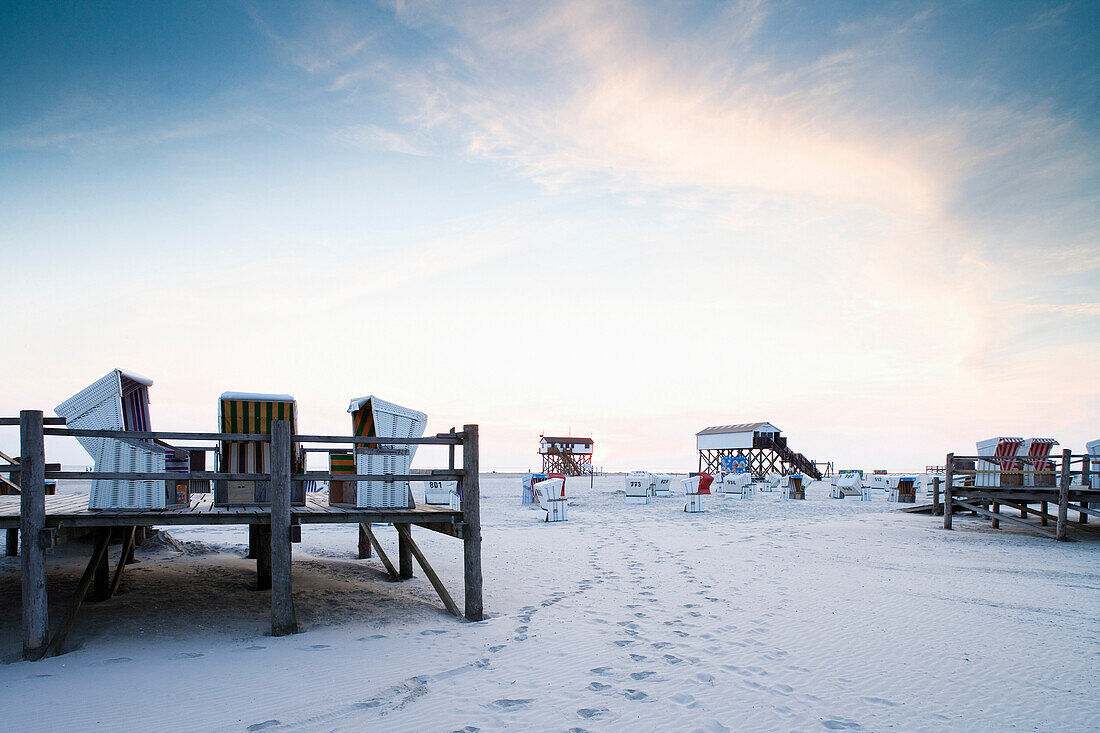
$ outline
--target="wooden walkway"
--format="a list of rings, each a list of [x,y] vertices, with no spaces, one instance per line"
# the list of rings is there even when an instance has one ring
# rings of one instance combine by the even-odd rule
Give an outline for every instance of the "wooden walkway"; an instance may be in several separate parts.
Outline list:
[[[195,495],[188,506],[155,510],[89,509],[87,492],[45,496],[46,527],[111,527],[184,525],[271,524],[271,507],[251,506],[214,506],[212,493]],[[307,495],[305,506],[291,506],[292,523],[339,523],[372,524],[405,523],[426,526],[456,537],[462,537],[463,512],[440,506],[418,505],[412,509],[366,509],[329,505],[325,496]],[[0,529],[16,529],[20,523],[20,496],[0,496]],[[447,529],[437,525],[450,525]]]

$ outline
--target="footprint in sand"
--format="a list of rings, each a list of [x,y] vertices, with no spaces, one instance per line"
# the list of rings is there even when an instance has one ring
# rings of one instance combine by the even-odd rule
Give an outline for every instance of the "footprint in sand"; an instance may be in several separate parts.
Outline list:
[[[611,685],[603,683],[597,681],[593,681],[588,685],[588,689],[595,691],[604,691],[610,689]]]
[[[444,634],[448,632],[446,630],[438,629],[429,629],[429,630],[420,631],[420,635],[425,636]],[[523,629],[526,630],[526,628]]]
[[[118,663],[124,663],[132,661],[132,659],[128,657],[120,657],[116,658],[113,658],[105,660],[105,663],[113,664]]]
[[[583,708],[576,711],[579,717],[587,719],[591,719],[600,717],[608,712],[608,708]]]
[[[533,701],[533,699],[513,699],[503,698],[492,701],[491,705],[502,710],[511,710],[529,706]]]
[[[176,660],[183,659],[188,659],[199,658],[205,655],[201,653],[182,652],[173,655],[169,658]]]
[[[626,640],[619,640],[612,642],[616,645],[621,647],[636,643],[631,639]]]
[[[644,700],[649,696],[647,694],[639,690],[631,689],[626,689],[623,694],[628,699],[634,701]]]
[[[630,677],[635,680],[641,680],[651,676],[656,673],[652,671],[643,671],[641,672],[630,673]]]
[[[497,645],[489,647],[489,653],[494,653],[498,652],[506,647],[506,645]]]
[[[251,732],[259,731],[276,726],[281,725],[281,721],[274,719],[270,719],[262,722],[253,724],[248,726],[247,730]]]
[[[597,667],[590,670],[591,673],[603,676],[608,675],[612,671],[612,667]]]
[[[371,701],[357,702],[352,706],[359,709],[369,709],[378,707],[382,704],[380,700],[369,700]]]
[[[892,707],[898,707],[902,705],[899,703],[885,699],[876,697],[863,697],[862,700],[868,703],[877,704]]]
[[[830,730],[855,729],[861,728],[862,726],[856,722],[837,719],[827,719],[821,721],[824,727]]]
[[[316,651],[331,648],[330,645],[324,644],[314,644],[307,647],[299,647],[298,649],[302,651]]]

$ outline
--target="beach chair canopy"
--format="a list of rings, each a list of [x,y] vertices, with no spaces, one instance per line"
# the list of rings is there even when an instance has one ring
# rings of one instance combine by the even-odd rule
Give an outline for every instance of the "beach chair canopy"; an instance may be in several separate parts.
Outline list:
[[[66,419],[67,425],[76,429],[150,431],[149,400],[148,388],[153,384],[152,380],[134,372],[116,368],[56,407],[55,414]],[[94,459],[100,450],[103,438],[77,437],[78,441]]]
[[[550,478],[534,484],[534,488],[539,498],[540,505],[546,508],[545,504],[550,500],[565,499],[564,486],[565,482],[564,478]]]
[[[710,488],[714,478],[711,474],[705,473],[700,473],[697,478],[699,479],[697,493],[702,494],[711,494]]]
[[[1052,438],[1029,438],[1023,442],[1019,450],[1019,454],[1027,457],[1030,467],[1035,471],[1052,471],[1055,465],[1047,459],[1055,445],[1059,445],[1058,441]]]
[[[976,442],[976,447],[979,456],[992,458],[991,462],[996,464],[1003,470],[1011,470],[1017,467],[1016,456],[1020,447],[1025,442],[1023,438],[1002,436]]]
[[[356,448],[356,470],[363,474],[408,474],[417,449],[417,444],[385,444],[384,437],[422,438],[426,426],[427,417],[425,413],[400,406],[372,395],[351,399],[348,410],[352,417],[353,435],[360,437],[378,437],[384,440]],[[357,505],[361,507],[396,507],[411,506],[413,501],[409,482],[359,481]],[[389,452],[379,453],[378,449]]]

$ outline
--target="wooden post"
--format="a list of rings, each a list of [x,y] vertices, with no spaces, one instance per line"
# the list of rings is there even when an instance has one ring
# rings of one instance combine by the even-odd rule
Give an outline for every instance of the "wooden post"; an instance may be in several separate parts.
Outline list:
[[[246,555],[246,559],[258,559],[257,549],[256,549],[260,541],[259,538],[259,525],[250,524],[248,527],[249,534],[248,539],[248,554]]]
[[[367,527],[363,524],[359,524],[358,535],[358,555],[359,559],[371,558],[371,543],[367,531]]]
[[[395,524],[400,537],[404,539],[409,547],[411,552],[418,562],[436,591],[447,610],[455,616],[461,619],[462,615],[457,606],[434,570],[430,565],[420,549],[412,539],[409,524]]]
[[[272,590],[271,607],[272,636],[280,636],[297,633],[298,629],[292,597],[291,573],[292,549],[290,532],[291,522],[291,498],[292,486],[291,473],[292,447],[291,424],[286,420],[274,420],[272,425],[271,474],[272,478],[271,531],[270,545]]]
[[[108,597],[113,597],[117,591],[120,584],[122,573],[125,566],[132,563],[132,559],[136,536],[138,527],[130,527],[124,538],[121,555],[113,577],[110,586]]]
[[[953,488],[953,453],[946,455],[945,474],[944,497],[944,514],[943,525],[944,529],[951,530],[952,528],[953,504],[952,500]]]
[[[388,557],[371,529],[370,524],[360,524],[360,532],[366,534],[369,542],[373,545],[375,550],[386,569],[392,580],[396,581],[400,580],[399,574]]]
[[[92,601],[101,602],[107,600],[110,594],[110,571],[108,553],[104,552],[100,557],[95,567],[92,595]],[[109,548],[112,531],[110,526],[98,529],[95,536],[101,541],[106,541]]]
[[[18,529],[5,529],[6,537],[6,547],[5,552],[7,556],[12,557],[18,555],[19,531]]]
[[[1086,491],[1090,488],[1091,482],[1091,459],[1089,455],[1084,455],[1082,459],[1082,469],[1081,473],[1082,483],[1082,490]],[[1088,520],[1088,515],[1083,512],[1079,512],[1079,520],[1081,524],[1086,524]],[[1086,500],[1082,499],[1079,504],[1084,508],[1090,508],[1090,503]]]
[[[1048,502],[1044,501],[1040,503],[1042,515],[1041,513],[1041,526],[1047,526],[1048,522],[1047,517],[1049,513],[1049,506]]]
[[[48,631],[48,606],[43,538],[45,527],[45,462],[42,412],[35,410],[20,411],[20,450],[21,464],[20,487],[21,572],[23,657],[28,660],[39,660],[46,652],[49,640]]]
[[[999,502],[994,501],[992,504],[992,513],[996,515],[1000,513],[1000,506]],[[996,516],[991,519],[992,528],[999,529],[1000,525],[999,520]]]
[[[412,560],[412,554],[408,539],[411,535],[410,529],[408,524],[401,524],[395,523],[395,527],[398,531],[399,579],[406,580],[413,577]]]
[[[78,614],[81,605],[93,581],[93,577],[101,559],[106,556],[110,537],[110,533],[96,532],[96,544],[91,557],[79,582],[70,611],[65,621],[53,638],[50,644],[52,655],[60,654],[61,650]]]
[[[479,441],[477,425],[465,425],[463,445],[463,473],[460,484],[462,490],[461,507],[463,514],[464,581],[465,619],[472,621],[481,621],[483,617],[483,579],[481,557],[481,539],[479,483]]]
[[[940,479],[936,476],[933,480],[933,506],[932,511],[933,515],[937,515],[943,512],[940,496]]]
[[[1067,448],[1063,452],[1058,499],[1059,503],[1056,526],[1055,539],[1059,541],[1067,541],[1068,500],[1070,479],[1070,471],[1071,451]]]
[[[269,590],[272,585],[271,525],[250,525],[250,530],[255,529],[255,553],[257,578],[256,583],[256,590]]]

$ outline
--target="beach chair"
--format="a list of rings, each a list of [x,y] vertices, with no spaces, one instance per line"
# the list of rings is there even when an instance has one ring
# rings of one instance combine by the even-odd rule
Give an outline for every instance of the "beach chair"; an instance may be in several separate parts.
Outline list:
[[[779,488],[784,481],[784,477],[779,473],[772,471],[767,474],[762,485],[761,490],[770,492]]]
[[[903,503],[915,503],[916,499],[916,484],[917,480],[915,476],[902,476],[897,478],[896,483],[890,491],[889,501]]]
[[[290,422],[292,435],[297,433],[296,404],[291,395],[242,392],[225,392],[219,398],[219,432],[235,434],[270,435],[273,420],[286,420]],[[220,473],[266,474],[271,471],[271,442],[267,440],[222,440],[219,445],[218,460]],[[271,505],[271,479],[248,480],[218,479],[214,486],[214,503],[218,506],[245,505]],[[291,474],[302,473],[305,464],[304,454],[299,443],[294,442],[291,451]],[[291,481],[291,503],[298,506],[305,505],[305,484],[300,481]]]
[[[680,481],[686,498],[685,513],[699,513],[705,511],[704,497],[711,494],[710,487],[713,481],[713,476],[704,472]]]
[[[649,474],[643,471],[633,471],[626,478],[626,504],[640,505],[649,504],[650,491]]]
[[[534,483],[549,478],[548,474],[541,473],[527,474],[523,479],[522,483],[521,504],[526,505],[532,505],[537,506],[537,499],[532,488]]]
[[[533,487],[541,508],[546,511],[545,521],[550,522],[567,521],[567,498],[565,492],[565,478],[560,474],[554,475],[550,478],[535,483]]]
[[[418,438],[423,436],[427,417],[425,413],[402,407],[373,396],[352,399],[347,411],[352,415],[353,433],[356,437],[379,437],[379,442],[356,446],[355,453],[356,472],[360,474],[410,474],[417,444],[388,444],[383,440],[388,437]],[[345,497],[345,503],[358,508],[413,508],[415,504],[409,481],[370,480],[357,482],[354,502]]]
[[[722,495],[729,497],[735,497],[742,500],[754,498],[756,491],[752,479],[751,474],[745,473],[731,473],[724,476],[722,482]]]
[[[149,390],[152,380],[130,371],[115,369],[57,406],[54,413],[65,419],[68,427],[89,430],[150,431]],[[190,458],[187,451],[177,450],[165,443],[146,439],[78,437],[78,441],[93,459],[95,470],[105,472],[145,472],[188,471]],[[95,479],[92,484],[89,500],[89,509],[160,509],[189,502],[189,483],[185,480],[176,482],[154,481],[127,481]]]
[[[460,510],[460,500],[458,493],[457,481],[427,481],[425,488],[425,503],[430,505],[447,506],[455,510]]]
[[[329,473],[334,474],[346,474],[352,475],[356,473],[354,451],[349,449],[329,450]],[[352,481],[331,479],[329,483],[329,502],[330,506],[348,503],[353,503],[356,492],[356,482]]]
[[[655,480],[654,496],[667,496],[670,494],[670,490],[672,477],[665,474],[657,474]]]
[[[1016,459],[1020,446],[1024,443],[1024,438],[1008,437],[997,437],[976,442],[977,453],[980,458],[974,483],[976,487],[1022,486],[1022,464]]]
[[[791,474],[785,477],[785,481],[780,484],[781,494],[783,500],[805,500],[805,477],[801,474]]]
[[[853,471],[840,474],[837,476],[835,485],[832,488],[830,495],[834,498],[844,498],[848,496],[859,496],[861,500],[870,500],[870,496],[867,492],[862,482],[862,478],[858,472]]]
[[[1058,441],[1052,438],[1029,438],[1022,443],[1017,453],[1023,468],[1023,485],[1029,487],[1040,486],[1047,487],[1056,485],[1054,467],[1054,463],[1048,458],[1054,445],[1059,445]]]
[[[1100,439],[1086,442],[1086,451],[1089,456],[1090,470],[1090,484],[1093,489],[1100,489]]]

